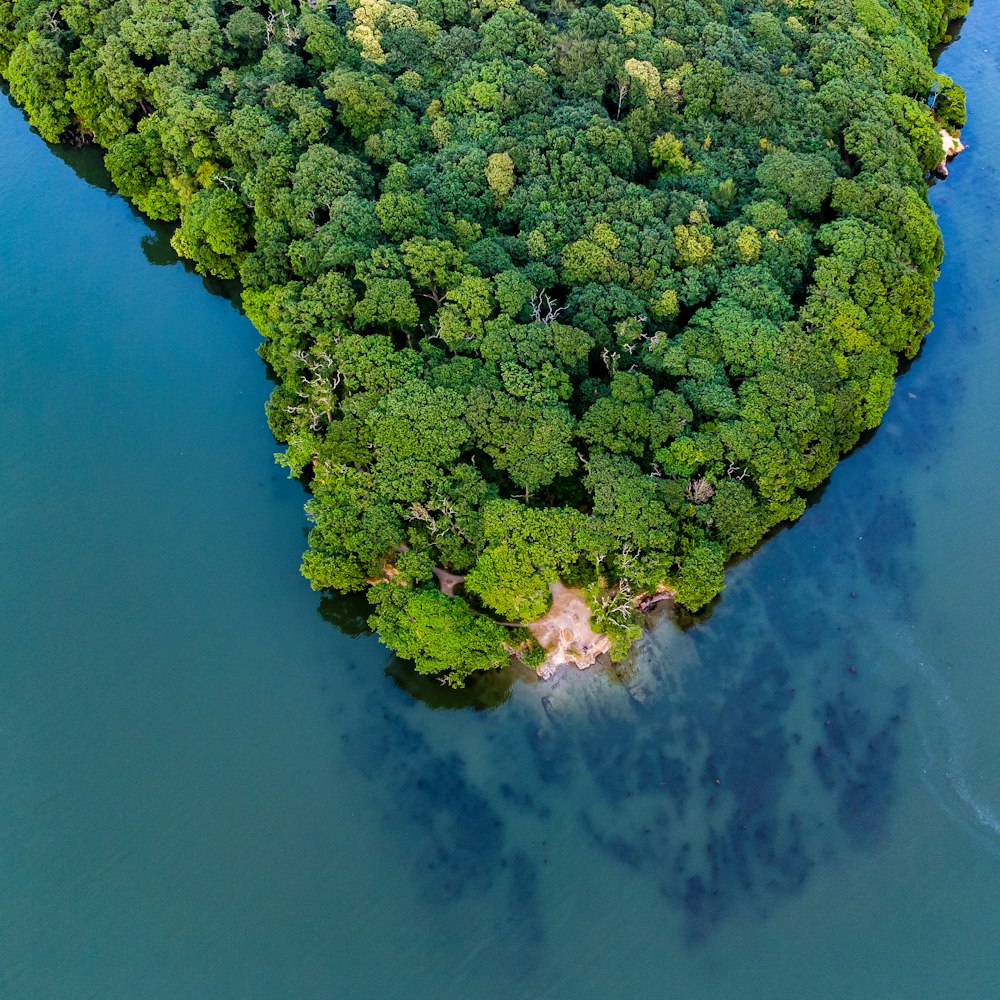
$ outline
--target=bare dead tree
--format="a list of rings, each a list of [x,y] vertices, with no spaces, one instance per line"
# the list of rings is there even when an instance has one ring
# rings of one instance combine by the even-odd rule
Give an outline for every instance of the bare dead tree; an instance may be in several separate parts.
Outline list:
[[[628,93],[630,84],[630,80],[628,76],[617,77],[615,81],[618,89],[617,105],[615,119],[620,120],[621,115],[625,99]]]
[[[317,432],[321,430],[322,412],[307,406],[287,406],[286,410],[289,414],[307,416],[310,418],[310,428],[313,432]]]
[[[424,505],[415,501],[411,504],[410,512],[406,515],[408,520],[419,521],[425,523],[429,526],[432,535],[439,534],[437,521]]]
[[[440,309],[446,298],[448,289],[442,291],[438,289],[436,285],[431,285],[427,292],[419,292],[419,296],[432,300]]]
[[[459,512],[449,497],[443,496],[437,496],[425,503],[413,502],[407,516],[408,520],[419,521],[427,524],[432,535],[436,537],[448,533],[454,533],[460,538],[468,540],[467,536],[458,523]]]
[[[617,362],[621,356],[616,352],[609,352],[608,348],[603,348],[601,355],[601,358],[608,370],[610,375],[614,375],[615,374]]]
[[[312,416],[312,430],[319,430],[320,417],[325,416],[328,424],[333,422],[333,414],[338,401],[338,390],[343,380],[343,374],[337,367],[335,359],[325,350],[315,348],[307,352],[303,349],[293,352],[292,356],[302,364],[304,370],[300,377],[302,386],[297,393],[305,405],[287,409],[289,412],[308,413]]]
[[[59,15],[59,11],[54,8],[50,8],[45,13],[45,26],[52,35],[58,34],[65,26]]]
[[[289,47],[293,47],[302,38],[302,32],[298,25],[293,25],[286,11],[282,11],[281,15],[282,25],[285,42]]]
[[[657,331],[652,335],[644,333],[640,339],[646,343],[647,351],[652,352],[659,342],[663,331]]]
[[[685,489],[685,496],[687,500],[696,504],[700,504],[707,503],[715,493],[715,489],[709,481],[703,478],[697,478],[690,481]]]
[[[559,306],[556,299],[547,294],[546,290],[542,288],[541,292],[533,293],[530,299],[533,320],[547,325],[557,319],[565,310],[565,306]]]

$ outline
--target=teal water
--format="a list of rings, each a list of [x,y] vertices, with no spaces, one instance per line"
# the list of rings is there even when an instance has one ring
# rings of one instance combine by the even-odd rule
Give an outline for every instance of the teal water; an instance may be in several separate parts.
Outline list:
[[[3,346],[0,475],[0,994],[5,998],[449,998],[654,996],[705,999],[990,998],[1000,993],[1000,671],[996,571],[1000,558],[1000,387],[1000,254],[1000,29],[979,6],[941,65],[969,89],[968,151],[932,195],[949,248],[937,294],[936,330],[899,386],[883,428],[841,466],[804,518],[731,571],[723,599],[699,622],[661,622],[622,676],[588,671],[544,685],[495,680],[463,702],[411,677],[366,631],[358,602],[317,599],[296,571],[303,540],[302,490],[275,467],[261,408],[269,390],[252,328],[220,293],[178,265],[158,234],[107,191],[92,155],[49,151],[6,103],[0,109],[0,342]]]

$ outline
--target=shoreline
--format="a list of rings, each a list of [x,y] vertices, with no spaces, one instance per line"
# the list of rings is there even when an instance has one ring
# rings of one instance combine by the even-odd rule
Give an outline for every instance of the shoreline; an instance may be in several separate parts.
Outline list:
[[[544,616],[524,626],[528,629],[546,652],[546,659],[535,669],[540,679],[549,680],[562,666],[574,666],[581,671],[593,666],[601,655],[610,651],[612,641],[606,634],[595,631],[592,626],[590,608],[580,590],[569,588],[560,582],[549,584],[553,604]]]
[[[948,165],[954,158],[967,149],[961,139],[961,131],[955,136],[945,128],[941,128],[940,133],[942,145],[943,158],[934,169],[933,176],[945,181],[949,175],[949,169]]]

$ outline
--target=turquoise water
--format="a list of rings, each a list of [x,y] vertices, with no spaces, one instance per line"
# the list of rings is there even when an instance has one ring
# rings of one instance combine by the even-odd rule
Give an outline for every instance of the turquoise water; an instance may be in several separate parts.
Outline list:
[[[305,528],[302,489],[274,467],[262,407],[269,390],[254,331],[217,288],[184,271],[158,233],[104,189],[98,160],[86,153],[52,154],[6,103],[0,109],[3,357],[0,540],[0,994],[5,998],[447,998],[655,996],[685,998],[989,998],[1000,993],[1000,666],[995,568],[1000,563],[999,317],[1000,31],[979,7],[941,64],[969,90],[968,151],[932,195],[948,245],[932,338],[900,383],[883,428],[840,467],[804,518],[731,571],[723,600],[697,622],[662,621],[620,673],[568,674],[547,686],[495,678],[463,700],[411,675],[365,630],[357,601],[318,599],[296,572]]]

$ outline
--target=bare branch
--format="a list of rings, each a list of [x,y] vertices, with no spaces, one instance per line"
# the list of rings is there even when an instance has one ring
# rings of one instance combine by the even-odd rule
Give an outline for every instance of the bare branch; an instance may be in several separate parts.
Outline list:
[[[690,481],[685,489],[685,496],[687,500],[696,504],[700,504],[707,503],[715,493],[715,489],[709,481],[703,478],[698,478]]]
[[[533,293],[530,299],[533,320],[547,325],[557,319],[565,310],[565,306],[559,306],[557,301],[543,289],[539,292]]]

